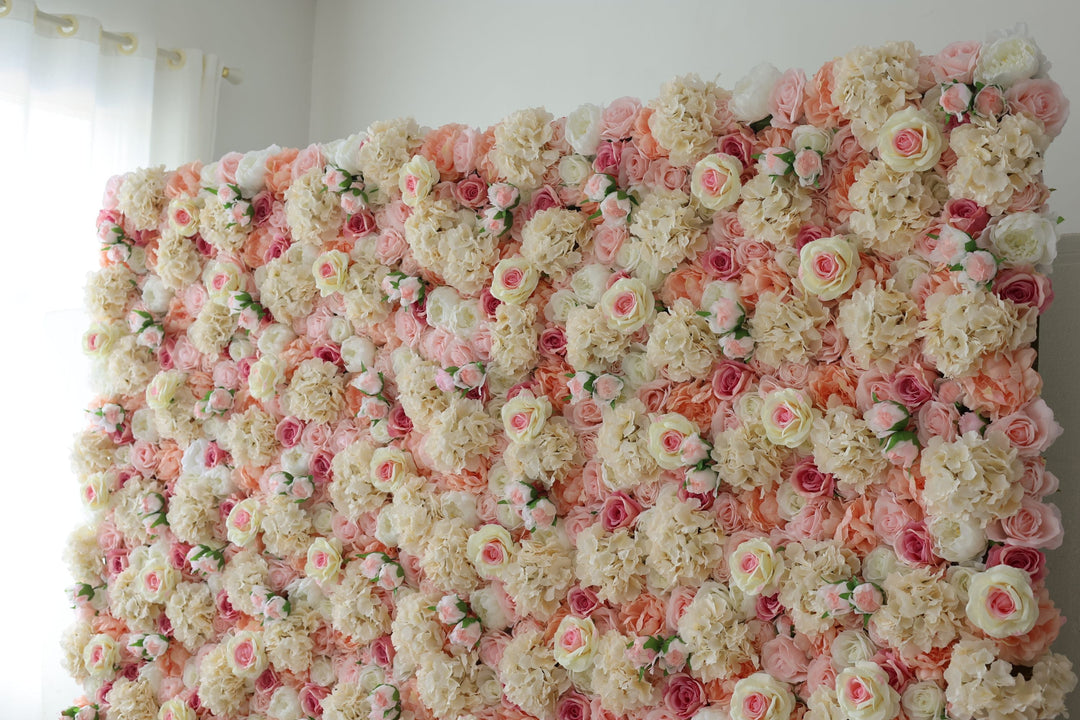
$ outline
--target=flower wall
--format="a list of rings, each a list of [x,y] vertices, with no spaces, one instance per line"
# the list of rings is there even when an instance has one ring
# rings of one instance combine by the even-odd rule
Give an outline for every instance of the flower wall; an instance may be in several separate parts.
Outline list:
[[[1029,37],[1007,33],[922,55],[908,42],[854,50],[812,73],[759,66],[729,91],[690,75],[667,82],[649,103],[626,97],[556,118],[539,107],[514,113],[487,130],[390,120],[337,143],[227,155],[215,164],[138,170],[111,181],[98,222],[102,267],[90,278],[86,300],[93,323],[84,339],[99,390],[72,461],[92,520],[73,534],[69,554],[77,621],[64,638],[68,668],[87,690],[64,714],[83,720],[530,718],[568,720],[701,720],[1054,718],[1077,681],[1068,659],[1049,651],[1063,620],[1045,591],[1045,550],[1062,544],[1061,514],[1047,499],[1059,484],[1040,456],[1061,432],[1041,394],[1033,346],[1038,316],[1053,299],[1048,273],[1058,239],[1042,175],[1043,153],[1068,116],[1068,104]]]

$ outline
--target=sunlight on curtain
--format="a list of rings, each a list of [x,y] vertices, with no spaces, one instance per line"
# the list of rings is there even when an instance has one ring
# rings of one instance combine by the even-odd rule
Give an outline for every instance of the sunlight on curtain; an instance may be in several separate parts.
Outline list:
[[[86,520],[69,463],[70,439],[87,423],[80,410],[91,398],[88,366],[79,342],[88,322],[81,309],[85,276],[98,265],[95,219],[108,176],[157,162],[172,166],[198,158],[210,160],[221,70],[217,57],[186,49],[183,68],[175,69],[157,55],[153,38],[142,36],[135,51],[125,55],[110,40],[101,41],[98,21],[80,16],[76,32],[65,37],[54,24],[34,21],[34,4],[10,0],[11,11],[0,19],[0,227],[4,247],[0,369],[6,381],[0,430],[5,450],[0,525],[6,562],[0,599],[5,624],[0,661],[0,696],[4,697],[2,716],[14,718],[53,718],[82,692],[61,667],[60,635],[74,617],[64,591],[70,579],[62,557],[69,531]]]

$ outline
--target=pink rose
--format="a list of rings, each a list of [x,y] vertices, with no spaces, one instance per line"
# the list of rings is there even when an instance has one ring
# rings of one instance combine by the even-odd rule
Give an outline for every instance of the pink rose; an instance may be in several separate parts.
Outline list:
[[[1044,553],[1039,550],[1019,545],[1007,544],[1002,545],[994,544],[990,549],[986,564],[987,568],[999,565],[1006,565],[1020,569],[1028,573],[1033,583],[1044,579],[1046,572],[1045,563],[1046,559]]]
[[[678,718],[688,718],[706,703],[706,697],[704,687],[699,680],[687,674],[677,673],[668,676],[663,693],[663,702],[665,707]]]
[[[463,179],[454,185],[454,196],[458,203],[466,207],[475,209],[481,207],[487,203],[488,197],[488,185],[478,176],[474,174]]]
[[[833,534],[843,514],[843,508],[837,499],[828,497],[818,496],[809,498],[806,503],[796,516],[785,526],[785,532],[798,539],[810,539],[821,540]]]
[[[1059,485],[1058,478],[1045,470],[1045,460],[1037,456],[1022,457],[1023,465],[1023,471],[1020,477],[1019,482],[1024,489],[1025,495],[1038,499],[1057,492]]]
[[[633,97],[622,97],[612,101],[602,112],[600,122],[601,139],[616,140],[625,139],[631,136],[634,123],[641,110],[641,101]]]
[[[731,247],[723,246],[716,246],[705,252],[701,257],[701,265],[705,272],[720,280],[732,280],[742,273],[742,266],[737,260]]]
[[[326,164],[320,148],[318,144],[312,144],[301,150],[293,161],[291,169],[292,173],[291,176],[294,181],[312,169],[317,167],[321,168]]]
[[[891,384],[898,401],[908,408],[916,410],[932,398],[932,384],[925,371],[913,368],[902,368],[892,378]]]
[[[633,499],[621,491],[617,491],[608,496],[605,500],[601,512],[601,519],[604,529],[611,532],[619,528],[630,527],[641,511],[641,506]]]
[[[829,653],[824,653],[816,656],[809,664],[807,670],[806,688],[805,693],[808,695],[820,687],[834,688],[835,684],[836,676],[836,671],[832,664],[832,660]]]
[[[1059,85],[1051,79],[1026,79],[1018,82],[1009,89],[1005,96],[1011,110],[1029,114],[1043,123],[1047,135],[1052,138],[1059,134],[1069,115],[1069,101],[1063,94]]]
[[[796,491],[804,497],[828,497],[832,495],[835,485],[835,480],[832,475],[819,470],[811,457],[799,462],[791,473],[790,481]]]
[[[971,280],[978,284],[985,284],[991,281],[994,277],[997,271],[997,262],[993,255],[987,251],[979,250],[967,254],[963,259],[961,265]]]
[[[216,179],[219,184],[235,184],[236,180],[235,174],[239,163],[244,155],[238,152],[229,152],[221,158],[217,165],[215,173]]]
[[[870,583],[862,583],[854,588],[852,592],[851,601],[857,611],[864,614],[871,614],[875,612],[880,608],[883,601],[883,597],[881,592],[877,587]]]
[[[376,220],[373,214],[367,210],[361,210],[350,215],[345,226],[346,231],[353,237],[364,237],[376,232],[378,229]]]
[[[993,523],[987,527],[987,536],[992,540],[1035,549],[1055,549],[1061,546],[1063,539],[1063,529],[1060,510],[1056,505],[1045,503],[1025,496],[1022,501],[1020,509],[1010,517]]]
[[[621,185],[639,186],[643,184],[644,179],[649,167],[649,159],[639,152],[635,147],[631,145],[624,150],[620,170],[619,179]]]
[[[625,223],[605,223],[596,228],[594,235],[594,250],[599,261],[610,264],[614,261],[623,244],[629,237],[629,232]]]
[[[957,437],[957,424],[959,420],[959,412],[954,404],[936,401],[932,401],[924,404],[919,410],[916,417],[917,434],[920,441],[924,446],[928,444],[931,437],[940,437],[947,442],[954,442]]]
[[[587,697],[576,690],[571,689],[562,695],[557,702],[556,709],[556,716],[557,720],[590,720],[591,716],[591,706]]]
[[[755,606],[755,611],[757,619],[765,622],[770,622],[774,620],[782,614],[784,609],[779,600],[778,595],[758,595]]]
[[[602,142],[598,147],[596,156],[592,166],[595,173],[610,175],[614,176],[618,174],[622,159],[624,145],[620,142]]]
[[[1006,440],[1023,456],[1042,454],[1062,434],[1063,428],[1053,419],[1053,412],[1042,398],[1037,398],[1019,411],[993,421],[986,430],[988,435],[997,435]]]
[[[776,127],[783,128],[791,128],[797,124],[803,112],[803,102],[805,95],[806,75],[802,69],[793,68],[784,72],[773,87],[769,95],[768,102],[769,111],[772,116],[771,124]]]
[[[957,118],[961,118],[967,111],[971,104],[973,97],[972,89],[967,84],[961,83],[953,83],[945,88],[939,99],[939,105],[945,112]]]
[[[997,274],[992,287],[993,291],[998,297],[1009,300],[1020,305],[1036,307],[1041,314],[1048,308],[1054,296],[1050,280],[1044,275],[1023,269],[1006,269]]]
[[[686,183],[688,176],[686,168],[672,165],[668,159],[662,157],[651,161],[647,172],[643,180],[645,184],[653,188],[664,188],[670,190],[681,190]]]
[[[739,132],[727,134],[721,137],[717,140],[717,152],[726,154],[736,158],[741,162],[744,168],[746,168],[752,165],[753,144],[753,139],[745,134]]]
[[[780,635],[765,643],[761,649],[763,669],[779,681],[795,684],[806,681],[806,671],[809,664],[809,659],[793,638]]]
[[[852,613],[852,607],[848,600],[840,596],[844,593],[846,588],[844,584],[838,584],[834,583],[824,585],[819,588],[817,592],[817,596],[832,617],[837,617]]]
[[[549,209],[558,208],[562,207],[562,203],[556,190],[549,185],[545,185],[534,192],[530,200],[526,216],[530,218],[538,212]]]
[[[986,227],[990,218],[988,211],[973,200],[962,198],[952,198],[946,203],[944,216],[949,225],[974,237]]]
[[[800,184],[805,187],[815,185],[819,177],[823,171],[822,158],[816,151],[809,149],[803,149],[796,154],[793,168],[796,175],[800,180]]]
[[[762,172],[767,175],[774,176],[784,176],[791,168],[790,164],[779,156],[791,152],[785,147],[769,147],[762,151],[761,155],[758,161]]]
[[[1007,101],[1003,92],[999,87],[992,85],[986,85],[976,93],[973,103],[974,112],[983,117],[999,117],[1005,113],[1007,106]]]
[[[572,613],[579,616],[587,618],[599,607],[599,601],[595,592],[589,588],[576,585],[571,587],[567,594],[567,599],[568,605]]]
[[[874,529],[884,541],[891,544],[895,542],[896,538],[908,523],[919,518],[912,509],[915,504],[899,500],[891,490],[882,490],[874,504],[872,518]]]
[[[981,44],[976,41],[962,41],[949,44],[931,59],[931,72],[936,83],[942,83],[952,80],[968,84],[972,82],[974,70],[977,62]]]
[[[909,522],[898,534],[894,544],[894,549],[899,559],[909,565],[916,566],[922,565],[924,566],[936,564],[938,558],[933,554],[931,537],[923,521]]]
[[[306,682],[299,692],[299,697],[301,709],[305,716],[321,717],[322,713],[322,707],[321,703],[330,693],[329,688],[309,682]]]

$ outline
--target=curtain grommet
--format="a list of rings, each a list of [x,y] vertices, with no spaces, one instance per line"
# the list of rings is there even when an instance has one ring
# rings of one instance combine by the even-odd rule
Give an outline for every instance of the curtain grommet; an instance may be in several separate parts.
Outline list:
[[[64,37],[71,37],[77,34],[79,29],[79,23],[76,17],[71,15],[60,15],[59,17],[63,19],[65,23],[57,25],[57,33]]]
[[[0,17],[6,16],[11,12],[13,5],[13,0],[0,0]]]
[[[181,69],[186,63],[186,53],[181,49],[176,49],[166,53],[166,62],[169,67],[173,69]]]
[[[119,52],[125,55],[132,55],[137,51],[139,44],[137,36],[133,33],[118,33],[124,38],[124,42],[118,42],[117,45]]]

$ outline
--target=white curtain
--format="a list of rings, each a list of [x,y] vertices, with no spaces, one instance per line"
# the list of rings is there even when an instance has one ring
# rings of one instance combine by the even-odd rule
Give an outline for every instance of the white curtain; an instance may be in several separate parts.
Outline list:
[[[90,401],[87,365],[79,342],[88,322],[81,309],[86,274],[99,265],[95,221],[107,177],[136,167],[161,164],[171,167],[193,159],[210,160],[222,66],[215,56],[184,48],[181,66],[159,56],[153,38],[142,34],[126,52],[110,39],[102,39],[100,22],[79,15],[71,32],[35,17],[35,5],[24,0],[7,0],[0,7],[0,240],[3,247],[0,316],[0,447],[0,539],[4,560],[0,570],[0,616],[5,621],[0,648],[0,716],[15,718],[54,718],[82,692],[61,667],[60,636],[74,616],[64,593],[69,573],[61,559],[69,531],[86,520],[68,460],[72,436],[86,425],[80,408]]]

